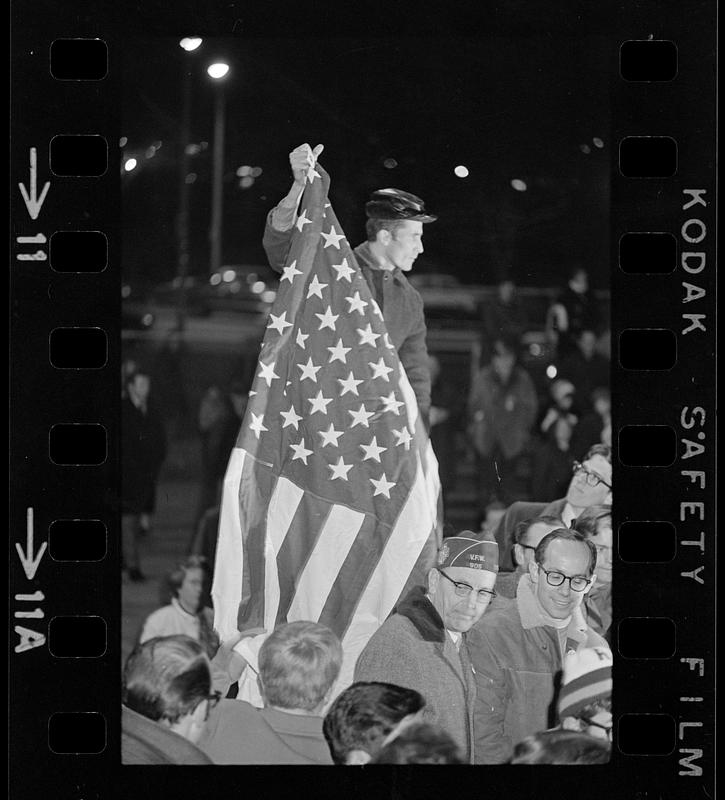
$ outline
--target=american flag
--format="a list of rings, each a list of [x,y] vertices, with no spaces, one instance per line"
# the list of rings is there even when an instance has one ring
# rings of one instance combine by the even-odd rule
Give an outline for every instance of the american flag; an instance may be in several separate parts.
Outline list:
[[[291,246],[264,338],[247,410],[225,474],[212,594],[216,629],[224,641],[238,630],[262,625],[268,632],[284,621],[313,620],[329,626],[343,641],[344,658],[339,687],[350,683],[356,657],[408,587],[424,581],[440,539],[440,488],[436,459],[419,415],[414,393],[386,330],[384,320],[328,200],[329,176],[319,164],[310,168]]]

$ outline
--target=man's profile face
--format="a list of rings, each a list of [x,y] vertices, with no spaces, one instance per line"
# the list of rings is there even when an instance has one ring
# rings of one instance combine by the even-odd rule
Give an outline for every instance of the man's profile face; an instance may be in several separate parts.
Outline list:
[[[487,570],[482,570],[465,567],[448,567],[442,569],[451,581],[434,569],[429,572],[429,592],[433,604],[443,621],[445,628],[451,631],[466,632],[481,618],[490,601],[490,596],[481,601],[477,600],[477,592],[481,589],[494,590],[496,574]],[[473,591],[466,597],[457,596],[452,580],[473,587]]]
[[[611,465],[604,456],[596,454],[581,463],[584,468],[602,479],[606,483],[600,482],[595,486],[590,486],[587,482],[587,474],[581,471],[572,476],[566,496],[567,501],[573,506],[583,508],[595,505],[605,504],[610,493],[612,470]]]
[[[612,577],[612,557],[613,535],[610,517],[599,520],[596,535],[590,537],[590,541],[597,547],[597,556],[596,569],[598,584],[611,583]]]
[[[522,538],[521,542],[514,545],[517,564],[524,568],[528,569],[528,565],[534,561],[534,550],[545,535],[562,526],[561,524],[555,525],[543,522],[538,522],[532,524],[525,533]]]
[[[543,570],[562,573],[568,578],[578,576],[593,578],[588,572],[589,564],[589,548],[582,542],[557,539],[549,543],[542,565],[532,562],[529,567],[529,573],[535,585],[535,591],[538,602],[544,612],[552,618],[562,620],[568,618],[581,603],[591,584],[583,591],[574,591],[571,587],[567,579],[559,586],[553,586],[548,583],[547,576]]]
[[[416,220],[406,220],[392,233],[388,233],[387,241],[384,245],[384,254],[393,265],[405,272],[410,271],[416,258],[424,251],[422,242],[423,228],[423,223]]]

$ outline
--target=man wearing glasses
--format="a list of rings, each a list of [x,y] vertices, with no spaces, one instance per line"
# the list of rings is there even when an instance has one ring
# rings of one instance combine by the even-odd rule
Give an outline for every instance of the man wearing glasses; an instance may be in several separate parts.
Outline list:
[[[475,692],[475,681],[466,642],[466,633],[481,618],[493,597],[498,565],[498,546],[485,535],[465,532],[445,539],[438,554],[437,565],[427,575],[427,587],[414,587],[397,606],[396,610],[370,639],[357,661],[353,680],[385,682],[416,690],[426,699],[422,720],[440,725],[452,736],[464,754],[465,761],[473,761],[473,707]]]
[[[495,537],[499,545],[501,558],[500,564],[501,570],[511,570],[515,566],[512,561],[512,542],[514,530],[519,521],[535,516],[558,516],[568,528],[589,506],[612,504],[612,481],[611,448],[603,444],[598,444],[591,447],[581,463],[575,461],[572,468],[572,476],[565,497],[554,500],[548,503],[536,502],[515,502],[507,509],[495,531]]]
[[[554,530],[566,527],[560,518],[549,516],[541,516],[527,519],[517,524],[514,530],[513,558],[517,568],[512,572],[499,572],[496,584],[496,590],[499,597],[511,599],[515,598],[518,585],[522,577],[528,574],[529,564],[533,561],[536,547],[543,537]]]
[[[609,647],[604,639],[588,626],[580,607],[585,596],[596,580],[594,572],[597,555],[594,545],[574,530],[557,529],[544,536],[537,546],[528,573],[519,584],[515,601],[491,611],[471,629],[468,638],[469,650],[475,671],[477,695],[474,719],[475,740],[474,757],[477,764],[505,763],[510,759],[516,744],[528,736],[552,727],[557,677],[561,671],[565,656],[584,647]]]

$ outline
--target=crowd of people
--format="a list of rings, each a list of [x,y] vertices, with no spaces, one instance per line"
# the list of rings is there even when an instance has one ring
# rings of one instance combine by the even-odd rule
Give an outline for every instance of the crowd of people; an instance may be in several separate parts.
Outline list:
[[[612,737],[612,655],[609,642],[612,619],[612,458],[608,360],[596,348],[600,322],[584,268],[576,267],[546,316],[549,333],[557,347],[556,372],[544,398],[519,359],[527,319],[512,282],[505,280],[483,313],[480,367],[474,376],[463,417],[475,467],[480,529],[446,535],[424,580],[405,594],[366,644],[356,662],[352,685],[337,686],[343,656],[341,641],[330,628],[309,619],[283,623],[273,630],[249,629],[222,643],[212,630],[208,586],[213,565],[221,478],[245,409],[245,386],[209,387],[200,404],[198,426],[202,444],[202,475],[196,530],[187,558],[170,573],[161,607],[145,620],[123,675],[122,760],[133,764],[589,764],[609,761]],[[454,396],[439,379],[440,364],[426,353],[422,300],[404,277],[422,248],[422,225],[435,220],[418,197],[396,189],[375,191],[366,207],[368,240],[354,250],[379,305],[441,461],[444,499],[447,469],[456,469]],[[130,581],[142,580],[137,544],[150,513],[165,441],[149,397],[149,379],[137,366],[124,377],[124,566]],[[295,183],[286,197],[269,213],[264,244],[274,267],[283,269],[305,180],[322,148],[303,145],[289,155]],[[145,491],[137,490],[141,465]]]

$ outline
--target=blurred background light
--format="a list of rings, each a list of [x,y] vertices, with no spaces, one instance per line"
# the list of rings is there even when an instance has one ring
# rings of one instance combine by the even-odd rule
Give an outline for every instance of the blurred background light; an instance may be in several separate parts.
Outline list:
[[[394,169],[398,164],[397,160],[393,158],[386,158],[383,162],[383,166],[388,169]]]
[[[512,179],[510,182],[512,187],[517,191],[523,192],[527,190],[527,184],[523,180],[519,179]]]
[[[555,365],[551,364],[546,368],[546,374],[549,379],[553,380],[558,375],[558,371]]]
[[[202,39],[199,37],[186,37],[181,39],[179,43],[182,48],[188,52],[196,50],[202,43]]]
[[[137,160],[134,158],[130,158],[125,161],[123,166],[125,171],[128,172],[132,171],[137,165]]]
[[[220,79],[224,77],[228,74],[230,68],[228,64],[224,62],[216,62],[207,67],[207,72],[211,78],[216,80]]]
[[[468,177],[469,173],[468,168],[462,165],[455,166],[454,172],[457,177],[462,178]]]
[[[581,144],[580,143],[579,148],[583,153],[588,154],[591,152],[591,148],[586,144]]]
[[[600,149],[604,147],[604,143],[602,139],[598,137],[594,137],[592,141],[595,146]]]

